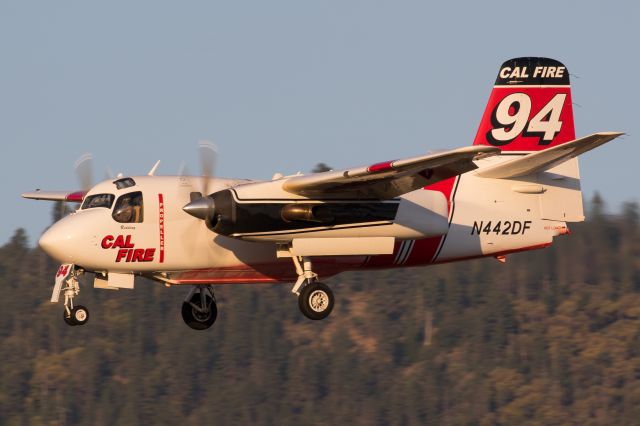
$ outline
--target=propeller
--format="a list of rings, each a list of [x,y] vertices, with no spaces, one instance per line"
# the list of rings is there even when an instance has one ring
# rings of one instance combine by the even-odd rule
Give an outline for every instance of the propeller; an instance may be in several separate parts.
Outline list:
[[[199,141],[199,153],[201,166],[202,186],[201,191],[202,197],[193,199],[182,208],[185,212],[199,219],[204,220],[208,227],[215,217],[215,204],[213,198],[209,196],[209,186],[214,173],[215,165],[217,157],[217,148],[211,141]]]
[[[81,190],[68,195],[73,196],[73,202],[81,202],[87,191],[91,189],[92,185],[92,154],[86,153],[82,155],[75,161],[74,166],[75,172],[80,185]],[[58,201],[59,206],[57,214],[54,217],[54,221],[57,221],[73,211],[74,210],[68,207],[66,202]]]
[[[93,173],[93,155],[90,153],[85,153],[78,158],[74,164],[74,168],[82,191],[86,192],[94,186]],[[122,173],[115,174],[111,168],[112,167],[106,166],[104,173],[104,180],[110,180],[123,177]]]
[[[189,171],[186,162],[183,160],[180,165],[178,171],[178,175],[182,177],[189,175]]]
[[[113,171],[110,166],[107,166],[105,169],[105,180],[110,180],[114,179],[115,175]]]
[[[214,176],[214,171],[217,155],[217,148],[215,144],[210,141],[204,140],[199,141],[199,151],[203,181],[202,192],[203,196],[209,195],[209,188],[210,178]]]
[[[93,157],[91,153],[85,153],[79,157],[76,161],[74,165],[75,171],[82,191],[86,192],[92,188],[93,184]]]

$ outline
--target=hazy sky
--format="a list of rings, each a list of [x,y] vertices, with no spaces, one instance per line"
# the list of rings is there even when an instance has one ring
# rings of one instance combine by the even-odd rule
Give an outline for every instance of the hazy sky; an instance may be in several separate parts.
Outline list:
[[[104,180],[106,168],[132,175],[147,173],[157,159],[163,160],[157,174],[176,174],[184,160],[192,173],[198,170],[197,141],[204,138],[216,141],[220,153],[217,175],[228,177],[270,178],[275,173],[307,172],[320,160],[338,168],[422,154],[428,151],[470,145],[501,62],[517,56],[548,56],[562,61],[571,71],[577,136],[599,131],[624,131],[630,134],[582,157],[581,171],[586,198],[599,190],[614,211],[622,201],[637,200],[639,115],[640,9],[636,1],[437,2],[415,1],[182,1],[89,2],[84,1],[0,1],[0,120],[2,225],[0,243],[4,243],[18,226],[26,228],[33,244],[50,221],[51,203],[20,199],[20,193],[37,188],[56,190],[78,188],[72,164],[84,152],[94,153],[95,180]]]

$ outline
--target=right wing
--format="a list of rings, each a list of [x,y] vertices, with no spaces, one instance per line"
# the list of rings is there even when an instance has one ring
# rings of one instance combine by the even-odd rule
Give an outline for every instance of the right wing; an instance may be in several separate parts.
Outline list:
[[[23,198],[39,200],[59,201],[72,202],[76,202],[81,203],[87,191],[77,191],[73,192],[67,191],[42,191],[38,189],[31,192],[22,193]]]
[[[283,182],[283,189],[288,192],[309,197],[336,197],[360,199],[390,199],[448,178],[462,174],[477,168],[473,161],[477,159],[500,153],[500,148],[476,145],[417,157],[379,163],[372,165],[337,171],[332,171],[292,177]]]

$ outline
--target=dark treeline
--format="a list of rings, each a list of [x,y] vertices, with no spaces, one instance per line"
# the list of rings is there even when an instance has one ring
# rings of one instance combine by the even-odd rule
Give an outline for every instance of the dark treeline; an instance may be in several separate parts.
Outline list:
[[[336,309],[326,321],[312,322],[301,316],[289,286],[224,286],[216,288],[220,312],[217,323],[207,332],[192,331],[182,323],[179,306],[187,290],[138,281],[135,291],[94,290],[85,282],[79,301],[92,310],[88,325],[70,328],[62,321],[62,307],[49,302],[56,265],[39,250],[30,247],[21,229],[0,250],[0,285],[4,295],[0,320],[0,425],[74,424],[101,425],[120,424],[220,424],[299,425],[303,424],[406,425],[424,424],[469,425],[621,425],[640,424],[640,250],[638,205],[628,203],[618,215],[606,215],[599,197],[592,200],[588,222],[571,226],[573,235],[557,238],[553,248],[508,256],[506,264],[487,259],[422,268],[344,274],[329,280],[337,297]]]

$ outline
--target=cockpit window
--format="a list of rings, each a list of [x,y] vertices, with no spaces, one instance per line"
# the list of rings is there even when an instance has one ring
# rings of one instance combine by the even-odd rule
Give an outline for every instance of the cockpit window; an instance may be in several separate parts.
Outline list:
[[[116,186],[117,189],[123,189],[131,187],[136,185],[135,181],[131,178],[127,177],[128,178],[123,178],[113,181],[113,182]]]
[[[117,199],[115,207],[112,216],[117,222],[124,223],[141,223],[143,220],[143,200],[142,193],[138,191],[125,194],[121,196]]]
[[[102,207],[110,209],[113,203],[115,196],[112,194],[95,194],[85,198],[83,203],[81,207],[82,210],[87,209],[98,207]]]

